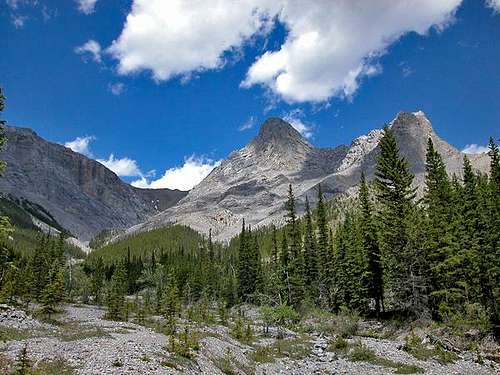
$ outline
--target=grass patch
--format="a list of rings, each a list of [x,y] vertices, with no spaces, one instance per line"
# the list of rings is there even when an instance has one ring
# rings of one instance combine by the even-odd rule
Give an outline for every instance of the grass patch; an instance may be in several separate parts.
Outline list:
[[[237,375],[238,373],[236,366],[234,364],[234,357],[228,350],[225,356],[221,357],[219,357],[213,360],[214,365],[225,374],[230,375]]]
[[[345,340],[339,337],[331,346],[336,352],[347,353],[349,359],[354,362],[366,362],[375,365],[388,368],[393,368],[396,374],[410,374],[423,373],[425,370],[417,366],[396,362],[383,357],[377,356],[375,352],[362,343],[358,342],[354,344],[350,344]]]
[[[86,329],[80,326],[76,326],[72,325],[71,327],[65,327],[63,333],[59,335],[60,340],[66,342],[83,340],[89,338],[107,337],[111,337],[106,331],[101,328],[97,327],[96,328]]]
[[[306,337],[299,337],[301,338],[276,340],[272,345],[258,347],[252,354],[252,359],[258,363],[268,363],[274,361],[275,358],[287,357],[292,359],[299,360],[305,358],[311,354],[311,345]]]
[[[433,359],[437,360],[439,363],[444,364],[454,363],[458,358],[457,354],[446,350],[442,346],[438,345],[431,347],[426,346],[418,336],[412,333],[406,337],[404,347],[403,345],[403,350],[420,360],[424,360]]]
[[[36,336],[33,330],[23,330],[12,328],[11,328],[4,327],[0,328],[0,342],[15,341],[19,341],[31,338]]]
[[[340,353],[346,353],[349,347],[349,344],[347,340],[341,336],[337,336],[335,340],[329,345],[328,350],[333,352]]]
[[[160,362],[162,366],[170,368],[181,371],[187,368],[191,367],[193,362],[189,359],[181,356],[173,354],[168,358]]]

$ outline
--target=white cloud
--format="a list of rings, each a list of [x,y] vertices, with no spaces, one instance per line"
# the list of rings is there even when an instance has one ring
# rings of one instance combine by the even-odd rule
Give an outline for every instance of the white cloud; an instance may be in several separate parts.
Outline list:
[[[86,136],[82,137],[77,137],[75,140],[67,142],[64,145],[74,151],[80,153],[89,157],[92,157],[92,153],[90,150],[90,143],[96,138],[93,136]]]
[[[119,62],[118,69],[120,73],[127,74],[149,69],[156,80],[164,80],[209,69],[218,69],[222,67],[228,54],[241,48],[244,43],[259,33],[263,35],[271,30],[275,17],[289,30],[285,40],[278,50],[264,52],[249,69],[241,86],[263,85],[279,97],[289,102],[324,101],[333,96],[350,96],[358,89],[361,78],[379,73],[380,69],[376,62],[377,58],[384,53],[391,44],[407,33],[412,32],[424,35],[433,27],[443,30],[451,21],[462,0],[379,0],[375,1],[357,0],[309,0],[306,7],[301,0],[221,0],[206,2],[195,0],[134,0],[131,11],[120,35],[108,50]]]
[[[355,0],[310,0],[306,8],[299,0],[288,0],[278,18],[290,29],[286,39],[279,50],[265,53],[251,66],[242,85],[246,87],[259,84],[269,88],[277,95],[289,102],[323,101],[333,96],[350,96],[357,90],[361,78],[375,74],[381,70],[373,65],[379,56],[384,53],[390,45],[406,33],[413,32],[423,35],[433,26],[439,29],[446,27],[453,19],[454,12],[462,0],[379,0],[375,1]]]
[[[500,13],[500,0],[487,0],[486,5],[491,8],[496,12]]]
[[[295,109],[284,116],[283,119],[289,123],[305,138],[310,139],[313,135],[313,126],[305,124],[302,119],[304,115],[303,111],[299,109]]]
[[[462,151],[464,153],[471,154],[475,154],[486,153],[490,150],[489,149],[487,146],[483,146],[475,144],[467,144]]]
[[[216,161],[203,157],[197,157],[194,155],[186,158],[183,165],[166,170],[163,176],[157,180],[149,181],[145,176],[131,183],[133,186],[141,188],[162,188],[177,189],[186,191],[191,189],[198,184],[216,167],[220,164],[220,161]]]
[[[151,70],[155,80],[166,80],[176,76],[188,75],[193,72],[221,68],[225,62],[224,53],[239,48],[256,33],[267,31],[272,22],[267,14],[275,14],[279,7],[269,0],[224,0],[210,1],[188,0],[134,0],[122,32],[118,39],[114,41],[109,50],[114,57],[119,60],[118,71],[123,74],[127,74],[144,70]]]
[[[119,159],[115,158],[113,154],[111,154],[107,160],[100,159],[96,159],[97,161],[105,166],[116,174],[121,177],[134,177],[143,176],[143,175],[136,161],[126,157]]]
[[[142,177],[144,176],[136,161],[127,157],[119,158],[115,158],[114,154],[110,154],[109,159],[94,159],[121,177]],[[90,143],[96,139],[94,136],[85,136],[83,137],[77,137],[75,140],[67,142],[64,145],[69,148],[90,158],[95,158],[90,148]]]
[[[92,14],[95,10],[95,6],[97,2],[97,0],[76,0],[78,4],[78,7],[79,11],[87,15]]]
[[[250,116],[238,129],[239,131],[243,131],[251,129],[255,126],[255,120],[254,116]]]
[[[115,84],[110,84],[108,85],[108,89],[112,94],[116,96],[120,96],[125,90],[125,85],[122,83],[113,83]]]
[[[88,40],[87,42],[82,45],[75,48],[75,53],[85,56],[90,55],[95,62],[100,63],[101,61],[101,54],[102,50],[100,44],[94,40]]]

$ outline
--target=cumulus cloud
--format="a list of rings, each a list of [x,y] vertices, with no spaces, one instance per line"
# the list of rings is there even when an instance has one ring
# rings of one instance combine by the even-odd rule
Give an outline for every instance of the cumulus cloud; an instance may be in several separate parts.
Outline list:
[[[283,119],[289,123],[304,137],[308,139],[312,138],[313,134],[313,126],[305,124],[302,119],[304,115],[303,111],[299,109],[296,109],[283,116]]]
[[[75,140],[67,142],[64,145],[69,148],[75,152],[80,153],[89,157],[92,157],[92,153],[90,149],[90,143],[96,138],[93,136],[85,136],[83,137],[77,137]]]
[[[500,0],[487,0],[487,2],[486,4],[496,12],[500,13]]]
[[[444,28],[453,20],[453,15],[462,0],[402,0],[398,1],[388,0],[369,1],[359,0],[346,1],[342,0],[311,0],[305,8],[300,1],[286,1],[279,18],[290,30],[280,50],[264,52],[250,68],[242,86],[247,87],[257,84],[270,88],[273,92],[289,102],[323,101],[333,96],[349,97],[356,91],[362,78],[375,74],[380,71],[376,64],[377,58],[384,53],[390,45],[406,33],[413,32],[423,35],[427,33],[431,27]]]
[[[255,120],[254,116],[251,116],[238,128],[239,131],[243,131],[251,129],[255,126]]]
[[[253,35],[266,29],[271,23],[269,8],[276,12],[276,6],[269,6],[270,0],[250,0],[234,1],[230,0],[208,1],[186,0],[134,0],[122,32],[109,49],[112,55],[119,60],[118,70],[122,75],[143,70],[150,70],[156,80],[166,80],[176,76],[188,75],[193,72],[220,68],[225,64],[224,53],[238,48]]]
[[[216,161],[203,157],[198,157],[192,154],[190,157],[186,158],[183,165],[166,170],[163,176],[155,180],[149,181],[147,177],[143,177],[131,183],[133,186],[141,188],[162,188],[177,189],[186,191],[191,189],[198,184],[216,167],[220,164],[220,161]]]
[[[101,54],[102,50],[100,45],[97,41],[93,40],[88,40],[87,42],[80,46],[76,47],[74,51],[78,54],[84,56],[85,59],[87,56],[91,56],[91,57],[95,62],[100,63],[101,63],[102,59],[101,58]]]
[[[105,166],[116,174],[121,177],[134,177],[143,176],[143,175],[136,161],[127,157],[120,158],[116,158],[111,153],[107,160],[101,159],[95,159],[97,161]]]
[[[116,96],[120,96],[125,90],[125,85],[122,83],[114,83],[108,85],[108,89],[112,94]]]
[[[87,15],[92,14],[95,10],[95,6],[97,2],[97,0],[76,0],[78,4],[78,10],[83,13]]]
[[[470,154],[474,154],[487,153],[489,150],[490,149],[486,146],[482,146],[477,144],[467,144],[462,151],[464,153]]]
[[[125,74],[146,70],[151,71],[155,80],[166,80],[178,76],[188,76],[194,72],[223,67],[228,55],[238,50],[252,37],[269,33],[276,19],[284,25],[288,31],[285,40],[278,50],[266,50],[252,65],[242,83],[243,87],[261,85],[269,89],[277,96],[289,102],[322,102],[333,96],[349,97],[357,90],[362,78],[381,72],[376,60],[394,42],[411,31],[424,35],[433,27],[443,30],[452,20],[461,0],[379,0],[375,1],[355,0],[309,0],[306,7],[301,0],[219,0],[215,2],[202,2],[195,0],[134,0],[121,34],[113,43],[109,50],[118,61],[118,72]]]

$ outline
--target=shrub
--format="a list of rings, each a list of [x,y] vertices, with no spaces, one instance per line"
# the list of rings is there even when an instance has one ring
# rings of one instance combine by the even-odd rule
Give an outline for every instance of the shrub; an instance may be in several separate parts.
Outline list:
[[[333,324],[334,324],[333,330],[339,335],[344,338],[348,338],[353,336],[357,333],[359,326],[359,322],[360,318],[358,313],[354,311],[343,310],[334,318]]]
[[[360,342],[359,342],[355,344],[350,353],[349,356],[352,361],[359,361],[372,362],[375,360],[376,356],[374,351],[362,343]]]

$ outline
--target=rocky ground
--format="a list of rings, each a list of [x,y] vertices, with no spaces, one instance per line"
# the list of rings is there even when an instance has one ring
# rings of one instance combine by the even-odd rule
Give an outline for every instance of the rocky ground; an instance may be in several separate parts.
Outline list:
[[[245,338],[235,339],[234,328],[235,320],[230,318],[226,326],[218,323],[203,324],[185,320],[177,321],[178,343],[174,346],[165,332],[165,322],[159,317],[149,318],[142,324],[104,320],[104,310],[94,306],[80,305],[69,305],[49,323],[42,323],[21,311],[0,304],[0,373],[12,373],[22,348],[26,346],[31,364],[43,374],[272,374],[388,374],[392,373],[459,374],[500,374],[500,365],[489,359],[485,353],[462,351],[453,352],[445,350],[437,351],[423,332],[417,331],[414,337],[423,337],[423,342],[419,352],[407,350],[408,332],[403,330],[387,332],[387,328],[376,322],[363,322],[349,334],[345,332],[345,324],[330,323],[326,320],[311,319],[296,329],[279,331],[284,338],[277,340],[278,330],[272,326],[265,335],[257,312],[249,308],[245,313]],[[492,359],[498,354],[498,345],[491,343],[490,353]],[[330,327],[336,324],[338,328],[337,333]]]

